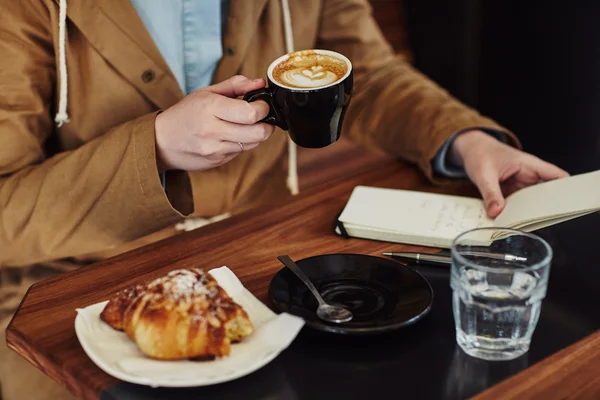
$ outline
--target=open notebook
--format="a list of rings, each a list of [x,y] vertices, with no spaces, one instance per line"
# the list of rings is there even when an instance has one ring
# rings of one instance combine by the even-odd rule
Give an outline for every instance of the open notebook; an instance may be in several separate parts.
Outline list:
[[[346,206],[338,219],[337,233],[353,237],[401,243],[436,247],[449,248],[454,238],[462,232],[479,227],[505,227],[528,231],[532,231],[600,210],[600,170],[543,183],[519,190],[508,197],[505,208],[495,220],[488,218],[481,199],[422,192],[361,186],[355,187]]]

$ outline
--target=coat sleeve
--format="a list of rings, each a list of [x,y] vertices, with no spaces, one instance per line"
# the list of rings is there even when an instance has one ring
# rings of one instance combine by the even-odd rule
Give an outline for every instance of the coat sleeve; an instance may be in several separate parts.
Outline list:
[[[22,5],[20,1],[3,1],[0,17],[0,266],[20,266],[55,259],[78,256],[105,249],[138,238],[175,222],[191,211],[190,201],[170,201],[161,185],[156,165],[154,130],[155,114],[147,115],[120,125],[92,141],[72,151],[58,153],[50,157],[45,149],[56,128],[51,118],[56,82],[54,49],[49,28],[48,12],[39,1]]]
[[[396,55],[384,38],[373,17],[367,0],[328,0],[323,2],[318,42],[318,47],[336,51],[348,57],[353,64],[354,82],[353,96],[343,124],[344,134],[367,147],[380,150],[418,165],[430,180],[434,180],[432,161],[444,142],[454,133],[469,128],[482,128],[486,130],[505,132],[511,145],[520,146],[515,136],[504,128],[461,103],[406,62],[403,58]]]

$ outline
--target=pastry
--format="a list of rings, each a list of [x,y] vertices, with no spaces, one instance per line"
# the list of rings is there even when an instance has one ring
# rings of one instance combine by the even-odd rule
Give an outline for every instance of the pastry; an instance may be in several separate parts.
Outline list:
[[[230,355],[230,344],[241,340],[253,332],[254,328],[244,309],[233,300],[211,275],[200,269],[193,268],[188,270],[176,270],[145,285],[138,285],[119,292],[109,301],[100,315],[101,319],[115,329],[124,331],[130,339],[134,341],[143,353],[150,357],[165,360],[188,359],[205,359]]]

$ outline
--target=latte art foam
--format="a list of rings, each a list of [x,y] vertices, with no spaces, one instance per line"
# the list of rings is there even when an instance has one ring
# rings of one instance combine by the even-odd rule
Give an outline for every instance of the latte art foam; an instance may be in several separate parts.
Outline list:
[[[299,88],[317,88],[329,85],[343,78],[348,71],[348,67],[344,61],[336,57],[317,53],[313,51],[302,51],[290,54],[288,59],[275,66],[272,73],[273,78],[276,82],[287,86]]]

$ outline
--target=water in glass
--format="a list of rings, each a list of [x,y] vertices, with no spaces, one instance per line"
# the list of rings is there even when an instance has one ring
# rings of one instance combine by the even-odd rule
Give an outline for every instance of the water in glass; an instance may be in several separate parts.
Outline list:
[[[477,257],[457,257],[453,256],[451,285],[453,290],[453,311],[455,319],[457,344],[469,355],[488,360],[508,360],[516,358],[528,351],[533,333],[537,324],[541,308],[541,304],[546,292],[549,264],[549,260],[532,268],[527,264],[487,258],[482,253]],[[533,256],[531,251],[527,255],[530,260]],[[512,253],[520,251],[513,248]]]

